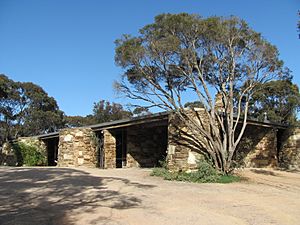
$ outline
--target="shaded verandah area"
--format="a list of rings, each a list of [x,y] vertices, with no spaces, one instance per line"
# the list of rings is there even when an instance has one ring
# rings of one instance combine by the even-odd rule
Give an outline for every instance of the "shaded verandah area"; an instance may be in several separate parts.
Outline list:
[[[143,168],[159,166],[159,161],[164,160],[167,154],[168,142],[168,120],[165,119],[160,121],[145,121],[144,123],[108,128],[95,131],[95,133],[98,138],[98,148],[97,152],[98,158],[98,164],[100,168],[122,168],[139,167]]]
[[[42,135],[38,138],[46,144],[47,149],[48,165],[53,166],[57,165],[65,167],[74,166],[96,167],[103,168],[153,167],[159,165],[159,161],[165,159],[167,153],[168,143],[168,114],[164,113],[151,116],[142,117],[116,121],[94,125],[86,127],[72,128],[68,128],[52,134]]]

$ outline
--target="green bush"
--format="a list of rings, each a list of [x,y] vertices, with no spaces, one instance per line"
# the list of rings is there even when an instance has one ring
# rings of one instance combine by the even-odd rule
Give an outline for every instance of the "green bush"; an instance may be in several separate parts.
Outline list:
[[[154,168],[151,174],[151,176],[157,176],[162,177],[166,180],[172,180],[188,182],[203,183],[227,183],[236,182],[240,180],[240,178],[236,176],[232,175],[223,175],[218,172],[211,164],[211,163],[203,159],[202,159],[198,161],[198,168],[196,171],[188,172],[190,173],[180,171],[178,172],[172,172],[168,170],[165,168]]]
[[[174,173],[173,173],[169,171],[165,168],[158,168],[160,167],[156,168],[153,169],[151,174],[149,175],[153,176],[157,176],[162,177],[166,180],[174,180]]]
[[[166,170],[167,166],[167,161],[165,157],[163,159],[158,161],[159,165],[161,168],[165,168]]]
[[[16,143],[12,145],[14,146],[13,147],[18,164],[20,166],[24,165],[29,166],[40,166],[47,165],[47,159],[45,155],[44,155],[39,151],[38,150],[36,146],[27,145],[23,143]]]

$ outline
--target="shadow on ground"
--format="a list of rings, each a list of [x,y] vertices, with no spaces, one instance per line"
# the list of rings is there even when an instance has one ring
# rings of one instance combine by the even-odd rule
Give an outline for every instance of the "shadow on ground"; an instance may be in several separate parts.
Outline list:
[[[0,224],[3,225],[47,225],[62,224],[66,225],[73,224],[72,218],[67,215],[71,212],[92,213],[95,208],[120,209],[118,210],[140,207],[141,200],[128,193],[121,193],[120,190],[110,190],[107,185],[111,182],[120,182],[119,186],[133,186],[137,188],[153,188],[154,186],[150,185],[146,185],[124,179],[111,177],[98,177],[92,176],[88,173],[79,170],[64,168],[0,168]]]
[[[250,171],[256,173],[256,174],[260,174],[274,176],[279,176],[279,174],[272,171],[261,169],[250,169]]]

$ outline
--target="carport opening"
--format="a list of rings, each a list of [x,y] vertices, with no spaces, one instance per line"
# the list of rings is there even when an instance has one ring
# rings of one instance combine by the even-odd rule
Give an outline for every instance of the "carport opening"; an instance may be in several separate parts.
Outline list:
[[[126,143],[127,141],[127,167],[133,167],[150,168],[160,166],[160,162],[165,160],[167,152],[168,140],[168,130],[167,121],[158,121],[160,122],[144,123],[146,124],[135,125],[127,128]]]
[[[166,118],[165,120],[155,121],[121,127],[113,127],[109,129],[96,131],[95,132],[98,139],[98,164],[100,168],[126,168],[135,167],[148,168],[160,166],[160,161],[165,160],[167,154],[168,138],[168,121]]]

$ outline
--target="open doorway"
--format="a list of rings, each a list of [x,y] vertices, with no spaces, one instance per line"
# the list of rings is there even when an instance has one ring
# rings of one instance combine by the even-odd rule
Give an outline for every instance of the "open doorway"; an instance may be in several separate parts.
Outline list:
[[[116,168],[121,168],[126,167],[127,157],[126,159],[127,151],[127,143],[126,141],[127,137],[126,130],[124,129],[119,129],[121,130],[117,130],[113,133],[115,133],[116,143]]]
[[[55,166],[57,165],[58,155],[58,151],[59,139],[58,137],[54,137],[52,138],[51,138],[43,140],[46,145],[47,149],[47,160],[48,166]]]
[[[97,151],[97,167],[101,169],[104,169],[105,167],[105,160],[104,153],[105,155],[104,148],[104,138],[103,131],[99,131],[95,133],[96,137],[97,145],[96,153]]]

